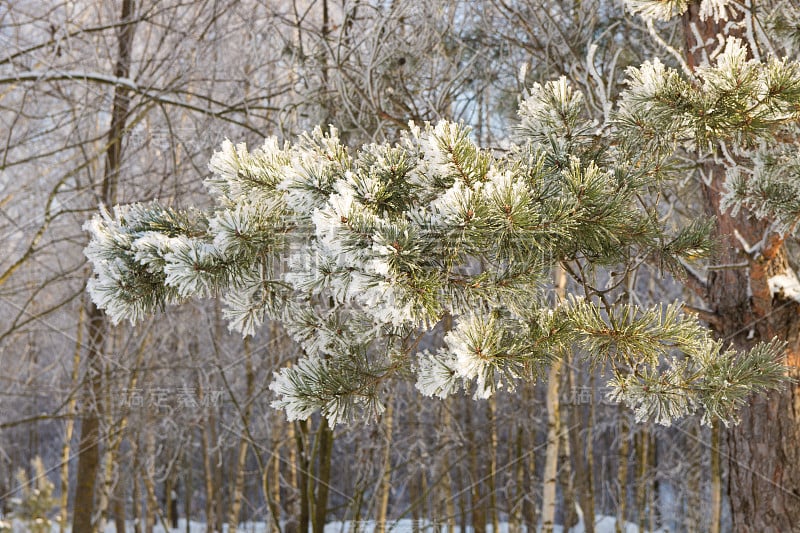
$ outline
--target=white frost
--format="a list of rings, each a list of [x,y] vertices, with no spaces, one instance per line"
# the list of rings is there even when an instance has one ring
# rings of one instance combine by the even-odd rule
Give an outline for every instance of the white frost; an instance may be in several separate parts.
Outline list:
[[[768,281],[769,288],[772,295],[780,295],[784,298],[793,300],[800,303],[800,281],[792,269],[785,274],[777,275],[769,278]]]

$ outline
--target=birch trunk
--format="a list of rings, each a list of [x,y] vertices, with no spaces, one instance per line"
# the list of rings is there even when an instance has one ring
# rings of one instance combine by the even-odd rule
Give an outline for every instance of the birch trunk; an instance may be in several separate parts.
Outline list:
[[[543,477],[542,502],[542,533],[552,533],[554,527],[557,502],[557,485],[558,463],[561,426],[560,413],[560,376],[563,363],[563,359],[556,359],[548,371],[548,380],[546,400],[548,415],[548,430]],[[565,297],[566,285],[566,272],[560,267],[555,274],[555,291],[556,297],[560,302]]]

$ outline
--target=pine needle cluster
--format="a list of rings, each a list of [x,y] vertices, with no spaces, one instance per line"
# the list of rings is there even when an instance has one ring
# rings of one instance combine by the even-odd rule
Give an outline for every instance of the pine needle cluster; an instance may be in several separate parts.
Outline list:
[[[276,373],[271,387],[290,419],[304,419],[319,410],[332,424],[382,411],[381,392],[392,377],[412,372],[423,395],[445,397],[461,389],[485,399],[502,386],[512,390],[519,379],[533,379],[546,364],[572,351],[611,371],[611,398],[631,404],[639,416],[667,423],[700,409],[708,419],[735,420],[735,411],[750,392],[777,387],[783,379],[779,344],[767,342],[744,354],[726,350],[693,318],[683,315],[680,304],[643,308],[591,285],[580,271],[603,268],[629,272],[649,260],[670,268],[709,252],[709,221],[698,221],[676,232],[665,227],[658,215],[657,191],[675,177],[673,152],[686,144],[702,147],[723,140],[749,150],[795,115],[800,94],[800,69],[785,61],[759,66],[747,60],[738,42],[731,41],[717,67],[701,70],[697,84],[655,61],[629,71],[629,85],[608,125],[588,119],[582,94],[562,79],[533,87],[521,103],[514,145],[502,156],[477,146],[464,123],[412,124],[395,144],[371,144],[354,151],[342,144],[335,128],[317,129],[281,146],[273,137],[255,150],[226,141],[211,160],[208,186],[217,203],[212,211],[177,210],[156,204],[116,207],[86,223],[92,239],[85,252],[96,270],[88,291],[113,320],[136,320],[193,296],[223,298],[230,329],[252,336],[266,320],[280,320],[305,353],[300,360]],[[791,180],[764,156],[742,186],[732,174],[730,205],[749,205],[789,221],[799,208],[780,196]],[[550,272],[559,265],[566,268],[584,295],[556,302],[550,295]],[[421,337],[447,315],[455,319],[439,350],[418,350]],[[769,176],[777,189],[751,187],[752,175]]]

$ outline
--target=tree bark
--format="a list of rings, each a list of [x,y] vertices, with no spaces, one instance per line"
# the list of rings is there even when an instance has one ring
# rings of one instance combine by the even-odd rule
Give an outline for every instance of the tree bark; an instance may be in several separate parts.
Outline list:
[[[487,482],[489,493],[489,513],[492,525],[492,532],[498,532],[500,527],[498,511],[497,496],[497,462],[498,432],[496,420],[497,402],[497,397],[494,395],[487,400],[487,416],[489,423],[489,469]]]
[[[314,513],[312,519],[312,529],[313,533],[324,533],[325,522],[327,515],[328,500],[331,478],[331,466],[333,447],[333,432],[326,420],[323,416],[320,421],[317,438],[319,439],[318,456],[318,464],[317,475],[315,480],[316,490],[314,493]]]
[[[81,428],[72,530],[76,532],[94,531],[97,525],[93,523],[95,512],[95,491],[100,461],[100,422],[103,408],[100,403],[102,398],[103,351],[105,347],[108,324],[103,313],[92,303],[88,304],[89,347],[87,354],[88,376],[86,381],[91,394],[85,395],[85,399],[94,405],[85,405]],[[122,143],[129,107],[128,89],[118,84],[114,89],[114,96],[107,142],[106,156],[102,186],[102,200],[109,206],[115,204],[118,179],[121,166]],[[134,0],[122,0],[120,21],[131,22],[120,27],[118,34],[118,53],[114,73],[117,78],[128,77],[130,73],[131,55],[135,25],[132,21],[135,7]]]
[[[232,500],[230,506],[228,520],[228,531],[232,533],[237,532],[243,494],[245,466],[249,447],[248,427],[250,422],[252,407],[254,401],[255,381],[255,372],[253,366],[251,349],[249,339],[245,338],[243,342],[243,348],[245,355],[246,389],[246,395],[244,399],[244,407],[241,413],[243,427],[240,435],[234,471],[234,479]]]
[[[621,406],[618,411],[619,423],[619,432],[617,480],[618,499],[615,528],[616,533],[623,533],[626,529],[627,507],[628,462],[630,430],[626,416],[625,408]]]
[[[304,420],[295,422],[295,439],[297,451],[297,486],[299,493],[299,499],[297,513],[298,523],[298,527],[297,531],[304,533],[308,531],[310,523],[309,486],[309,473],[310,463],[309,452],[307,451],[308,431],[308,422]]]
[[[391,490],[392,467],[391,454],[393,438],[393,403],[391,397],[387,401],[386,411],[383,414],[382,419],[385,434],[381,464],[381,476],[378,489],[378,507],[375,531],[379,533],[385,533],[388,516],[389,499]]]
[[[483,502],[482,485],[483,475],[479,465],[478,457],[478,453],[481,446],[475,433],[475,424],[472,419],[472,402],[469,398],[465,398],[464,425],[470,448],[468,453],[469,469],[469,481],[471,489],[471,501],[470,501],[472,525],[474,533],[486,533],[486,517],[484,513],[485,509]]]
[[[711,455],[711,514],[710,533],[721,533],[721,528],[722,487],[722,479],[720,441],[721,428],[718,421],[714,421],[711,430],[711,447],[710,451]]]
[[[535,531],[538,523],[537,507],[534,500],[532,489],[535,483],[536,469],[536,454],[527,452],[527,457],[524,463],[524,470],[523,474],[524,484],[524,490],[522,494],[522,512],[524,525],[527,531]],[[533,405],[535,398],[532,384],[526,383],[522,392],[525,405]],[[533,449],[536,441],[536,432],[532,429],[526,429],[523,434],[526,442],[526,450]]]
[[[101,437],[100,430],[102,387],[102,354],[105,344],[107,324],[103,312],[90,302],[87,311],[89,338],[89,344],[87,354],[87,384],[88,389],[84,395],[78,457],[72,531],[94,532],[95,491],[100,461],[100,445]]]
[[[557,496],[556,491],[557,483],[559,448],[561,438],[560,399],[559,401],[561,372],[564,360],[558,359],[553,363],[548,372],[548,380],[546,401],[548,413],[548,430],[543,479],[542,500],[542,533],[552,533],[554,527],[557,502]],[[561,301],[565,297],[566,285],[566,274],[563,268],[559,268],[556,273],[555,282],[556,297]]]
[[[704,454],[701,449],[702,443],[702,436],[696,420],[691,426],[688,433],[690,437],[686,442],[686,449],[685,454],[687,466],[686,477],[686,491],[684,499],[684,516],[685,526],[688,533],[697,533],[703,530],[703,510],[699,502],[703,502],[701,484],[704,468],[703,460]]]
[[[768,229],[768,223],[758,220],[744,209],[735,217],[720,209],[720,198],[724,189],[725,169],[723,164],[707,163],[704,169],[707,179],[704,188],[706,212],[716,218],[715,236],[719,245],[711,261],[716,264],[732,264],[746,260],[748,268],[709,271],[705,289],[706,306],[719,318],[714,327],[718,337],[740,349],[750,348],[755,341],[768,341],[775,337],[788,343],[785,361],[792,377],[800,377],[800,307],[796,302],[772,295],[767,283],[769,277],[790,271],[786,248],[781,236],[766,234],[764,250],[756,255],[744,253],[735,232],[749,243],[759,243]],[[800,390],[796,382],[779,391],[756,397],[740,411],[741,423],[727,432],[729,455],[728,495],[731,503],[733,530],[744,533],[794,531],[800,523]],[[687,62],[691,69],[704,64],[718,44],[717,34],[746,38],[746,18],[743,9],[737,8],[733,19],[716,23],[712,19],[700,20],[700,0],[693,0],[684,17]],[[706,43],[698,43],[697,35]]]
[[[582,404],[573,402],[566,406],[566,422],[572,430],[567,433],[571,469],[574,474],[574,488],[575,496],[580,505],[583,517],[585,533],[594,533],[594,523],[595,519],[594,508],[593,468],[592,417],[590,412],[588,424],[584,425],[582,413],[584,408]],[[570,366],[567,374],[570,390],[577,390],[578,381],[574,367]],[[591,412],[594,401],[594,389],[592,386],[589,398]],[[585,433],[585,438],[581,438],[581,433]],[[586,429],[580,431],[581,427]]]
[[[642,430],[637,434],[636,444],[637,476],[636,501],[639,531],[646,531],[649,525],[648,520],[650,485],[649,456],[650,456],[649,449],[651,443],[649,423],[640,429]]]
[[[68,402],[66,411],[68,416],[66,420],[60,467],[60,488],[59,533],[66,533],[68,514],[69,470],[69,464],[71,445],[74,427],[77,402],[74,396]],[[77,390],[82,347],[85,307],[80,307],[76,335],[76,341],[71,378],[71,386],[73,390]]]

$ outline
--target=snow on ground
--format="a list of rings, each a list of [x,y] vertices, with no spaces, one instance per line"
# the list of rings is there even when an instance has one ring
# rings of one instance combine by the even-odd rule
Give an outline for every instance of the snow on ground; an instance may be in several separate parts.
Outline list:
[[[343,522],[337,521],[326,524],[324,533],[375,533],[375,521],[363,521],[356,523],[348,521]],[[412,520],[407,519],[389,522],[386,527],[386,533],[411,533],[414,529]],[[241,533],[270,533],[266,522],[245,522],[240,524],[237,531]],[[595,528],[595,533],[614,533],[616,521],[614,517],[606,516],[599,516]],[[419,531],[426,533],[438,533],[448,531],[443,524],[436,525],[427,521],[421,521],[419,525]],[[188,533],[206,533],[206,524],[201,522],[190,521]],[[584,533],[584,528],[581,522],[578,526],[571,528],[565,532],[561,526],[555,526],[553,533]],[[167,533],[187,533],[186,520],[180,519],[178,529],[169,529]],[[14,520],[13,533],[28,533],[29,529],[19,522]],[[639,533],[638,526],[626,522],[625,533]],[[508,523],[502,522],[498,533],[508,533],[509,529]],[[117,533],[113,523],[109,523],[106,527],[104,533]],[[159,524],[154,527],[154,533],[165,533],[164,528]],[[128,522],[126,533],[134,531],[132,522]],[[58,533],[58,525],[54,525],[51,533]],[[487,533],[493,533],[491,525],[487,525]],[[456,526],[455,533],[461,533],[460,528]],[[468,527],[466,533],[472,533],[472,528]],[[663,533],[662,529],[652,533]],[[224,533],[228,533],[226,527]]]

